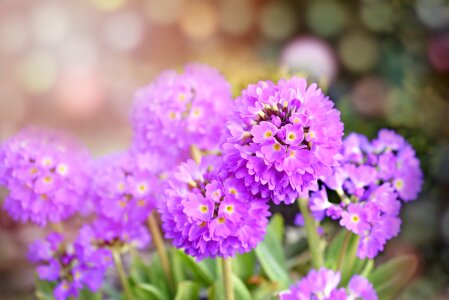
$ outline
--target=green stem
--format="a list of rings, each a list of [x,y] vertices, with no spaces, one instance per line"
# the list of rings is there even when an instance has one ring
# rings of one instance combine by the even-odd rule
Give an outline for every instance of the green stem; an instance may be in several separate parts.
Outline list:
[[[312,261],[312,266],[316,269],[318,269],[324,265],[323,253],[320,244],[320,238],[318,234],[316,221],[312,216],[308,207],[309,199],[300,197],[298,201],[300,210],[302,215],[304,219],[305,227],[307,234],[307,238]]]
[[[126,274],[124,270],[119,250],[114,249],[112,252],[117,271],[123,288],[125,293],[126,299],[129,300],[133,300],[132,295],[127,278]]]
[[[233,284],[232,265],[232,261],[230,258],[226,259],[221,257],[222,265],[223,278],[225,293],[225,299],[228,300],[235,300]]]
[[[162,235],[157,222],[155,215],[155,211],[152,211],[148,218],[148,226],[152,235],[153,241],[159,256],[163,268],[168,280],[171,285],[172,282],[172,276],[169,259],[167,253]]]
[[[341,271],[342,266],[344,261],[345,254],[347,254],[347,250],[348,246],[351,236],[351,232],[349,231],[348,230],[345,234],[345,236],[343,242],[337,262],[336,269]]]

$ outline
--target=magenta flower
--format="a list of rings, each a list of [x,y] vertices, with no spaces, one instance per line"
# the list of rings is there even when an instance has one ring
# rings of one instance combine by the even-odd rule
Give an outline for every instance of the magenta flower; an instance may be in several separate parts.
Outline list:
[[[36,128],[28,128],[21,131],[15,136],[4,142],[0,150],[0,183],[8,188],[9,194],[4,203],[4,207],[14,219],[24,222],[31,221],[43,227],[47,222],[59,222],[69,217],[78,211],[84,211],[90,206],[85,204],[87,199],[86,195],[89,179],[89,172],[88,168],[90,156],[87,150],[71,137],[59,131]]]
[[[40,279],[57,282],[57,284],[54,290],[54,295],[57,300],[64,300],[73,297],[78,297],[79,291],[86,287],[94,292],[102,286],[105,272],[110,265],[112,261],[111,253],[107,250],[98,247],[86,249],[79,237],[73,245],[65,242],[63,237],[57,233],[52,233],[46,239],[33,242],[29,247],[29,258],[33,263],[37,264],[37,273]]]
[[[229,84],[216,69],[205,65],[197,64],[190,64],[185,67],[184,72],[180,74],[173,70],[163,72],[149,85],[137,91],[133,107],[132,120],[134,131],[134,148],[139,152],[149,152],[156,156],[154,169],[161,172],[172,169],[181,162],[189,159],[189,146],[194,145],[203,150],[217,150],[221,141],[220,137],[227,119],[227,113],[232,104],[231,89]]]
[[[330,174],[332,167],[338,165],[336,160],[342,141],[343,125],[340,121],[340,113],[333,108],[333,104],[321,91],[315,84],[308,86],[306,80],[295,77],[289,80],[281,80],[276,84],[269,81],[262,81],[257,84],[250,85],[235,102],[235,111],[228,126],[228,138],[222,147],[225,160],[229,168],[255,196],[272,199],[277,204],[284,202],[289,204],[294,202],[298,196],[307,194],[309,190],[316,190],[318,177]]]
[[[343,287],[339,287],[341,278],[340,273],[323,268],[319,270],[311,270],[308,275],[295,284],[291,286],[289,290],[281,292],[279,296],[279,300],[308,300],[312,299],[329,300],[348,300],[353,299],[376,300],[378,299],[377,295],[373,287],[368,280],[361,276],[357,275],[352,277],[347,288]]]
[[[197,164],[191,160],[181,165],[174,177],[170,182],[170,188],[167,192],[166,202],[161,202],[160,213],[166,238],[172,240],[175,247],[183,249],[188,254],[200,260],[209,257],[227,257],[252,250],[263,239],[268,221],[269,212],[266,201],[255,198],[241,181],[234,178],[223,169],[221,157],[207,156],[202,158],[201,164]]]

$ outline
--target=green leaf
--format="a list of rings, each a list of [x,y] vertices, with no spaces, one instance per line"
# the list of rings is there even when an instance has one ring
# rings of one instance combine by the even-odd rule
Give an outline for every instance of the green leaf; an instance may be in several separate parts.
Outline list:
[[[378,294],[379,299],[393,299],[399,292],[402,289],[407,285],[412,278],[417,268],[418,264],[417,258],[413,255],[405,255],[393,259],[381,265],[377,268],[368,276],[368,280],[372,283]]]
[[[340,249],[342,248],[343,242],[345,238],[346,231],[341,229],[338,233],[330,243],[325,254],[325,266],[330,269],[335,269],[336,267],[338,258],[340,253]]]
[[[240,278],[233,274],[233,279],[234,291],[235,299],[242,300],[250,300],[252,299],[251,294],[245,285],[240,279]],[[210,287],[208,294],[208,299],[211,300],[225,300],[225,293],[223,280],[219,279],[220,280],[216,280],[214,284]]]
[[[137,287],[147,293],[147,297],[144,299],[153,300],[165,300],[169,298],[164,297],[164,296],[156,286],[150,284],[144,283],[142,283],[137,286]]]
[[[235,299],[244,300],[252,300],[251,295],[249,291],[245,285],[240,279],[239,277],[234,274],[233,275],[233,281],[234,287]]]
[[[80,291],[79,295],[78,300],[100,300],[102,299],[102,295],[101,292],[94,293],[86,289],[84,289]]]
[[[132,259],[130,271],[130,276],[131,278],[136,284],[141,283],[148,283],[150,280],[149,276],[150,272],[150,269],[148,265],[144,263],[139,254],[132,254]]]
[[[285,232],[284,219],[279,213],[277,213],[271,218],[270,223],[271,229],[274,236],[282,245],[283,241]]]
[[[175,299],[176,300],[194,300],[199,299],[200,291],[200,286],[198,283],[191,281],[184,281],[179,284],[177,293]]]
[[[200,282],[202,285],[206,286],[210,286],[214,282],[214,278],[213,274],[208,267],[205,262],[199,263],[198,263],[191,257],[187,255],[182,251],[180,250],[176,250],[175,255],[179,255],[178,256],[180,260],[187,268],[192,274],[196,281]]]
[[[233,260],[233,272],[240,278],[244,281],[245,281],[250,277],[253,275],[256,264],[256,257],[254,251],[253,251],[243,254],[237,254]]]
[[[174,293],[174,291],[171,291],[169,287],[165,273],[162,266],[161,261],[157,253],[154,253],[151,262],[151,267],[148,268],[149,272],[149,277],[151,285],[156,287],[160,293],[164,296],[164,299],[173,299]]]
[[[258,259],[264,271],[270,280],[277,283],[279,289],[284,289],[288,287],[290,283],[286,261],[281,241],[280,241],[276,231],[278,227],[276,219],[273,224],[271,221],[267,228],[267,232],[265,238],[258,246],[255,250]]]

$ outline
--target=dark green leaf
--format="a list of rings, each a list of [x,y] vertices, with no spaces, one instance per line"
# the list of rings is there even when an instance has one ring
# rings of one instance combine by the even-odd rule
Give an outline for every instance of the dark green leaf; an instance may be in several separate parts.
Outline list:
[[[254,270],[256,263],[256,256],[253,250],[251,252],[243,254],[237,254],[233,260],[233,269],[234,273],[244,281],[246,280],[254,274]]]
[[[393,299],[401,289],[403,289],[411,280],[417,268],[418,264],[417,258],[413,255],[406,255],[392,259],[376,268],[368,277],[368,280],[372,283],[378,294],[379,299]]]
[[[153,300],[168,300],[168,298],[164,296],[161,292],[156,286],[150,284],[144,283],[142,283],[137,286],[137,287],[143,291],[144,291],[147,293],[147,297],[144,299]]]
[[[177,249],[175,255],[179,255],[178,256],[180,260],[187,268],[192,274],[195,279],[196,280],[202,284],[206,286],[210,286],[214,282],[214,278],[213,274],[210,270],[205,263],[200,263],[196,262],[193,258],[187,255],[182,251],[178,250]]]
[[[279,289],[287,288],[290,282],[287,267],[285,256],[283,249],[282,244],[277,236],[276,231],[276,220],[273,224],[271,221],[267,228],[267,232],[265,238],[258,246],[255,251],[258,259],[264,271],[272,282],[277,282]]]

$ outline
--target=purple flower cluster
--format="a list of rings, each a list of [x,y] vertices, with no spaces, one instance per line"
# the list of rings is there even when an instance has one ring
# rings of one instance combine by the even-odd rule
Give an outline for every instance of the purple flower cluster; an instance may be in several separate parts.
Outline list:
[[[96,219],[94,223],[84,229],[84,236],[88,231],[94,240],[109,247],[116,246],[118,247],[130,245],[134,246],[138,248],[143,248],[148,245],[150,241],[150,237],[144,224],[148,216],[156,206],[157,198],[155,188],[159,183],[155,175],[146,168],[144,164],[139,164],[139,158],[130,152],[125,152],[106,157],[96,162],[93,172],[91,190],[90,192],[96,209]]]
[[[170,188],[167,192],[167,199],[160,209],[165,237],[172,240],[175,247],[184,249],[186,253],[199,259],[210,257],[227,257],[252,250],[263,239],[268,221],[269,212],[266,200],[255,199],[241,181],[234,178],[222,168],[222,161],[220,157],[212,156],[207,156],[202,158],[201,164],[197,164],[191,160],[181,165],[174,178],[170,183]]]
[[[72,215],[80,209],[80,202],[85,199],[89,180],[88,166],[90,159],[89,151],[74,140],[61,132],[32,127],[23,130],[15,136],[3,143],[0,152],[0,184],[5,185],[9,190],[9,196],[5,199],[4,207],[14,219],[24,222],[29,220],[43,226],[48,222],[58,222]]]
[[[373,287],[366,278],[355,274],[350,280],[347,288],[339,287],[341,276],[339,272],[337,272],[323,268],[319,270],[311,270],[308,275],[295,284],[291,286],[289,290],[281,292],[278,299],[285,300],[308,300],[312,299],[329,300],[354,300],[358,299],[369,300],[377,300],[378,298],[376,293]]]
[[[127,152],[105,157],[96,163],[93,174],[91,191],[98,215],[106,217],[116,222],[126,223],[133,222],[141,223],[146,220],[149,214],[156,206],[156,196],[154,191],[155,187],[159,184],[156,176],[141,166],[133,155]]]
[[[232,104],[230,85],[220,74],[216,69],[205,65],[197,64],[190,64],[185,67],[184,72],[180,74],[173,70],[163,72],[149,85],[137,91],[132,114],[132,121],[134,132],[134,147],[139,152],[149,152],[156,156],[154,168],[159,167],[159,171],[164,171],[172,169],[179,163],[188,159],[190,145],[194,145],[203,150],[217,150],[220,142],[219,136],[223,132],[226,121],[226,113]]]
[[[37,272],[40,279],[58,282],[54,290],[54,295],[57,300],[64,300],[70,297],[78,297],[78,291],[84,288],[88,288],[92,291],[97,291],[102,285],[105,273],[112,261],[112,257],[110,251],[102,248],[85,247],[82,238],[78,238],[73,244],[67,244],[61,234],[53,233],[43,240],[37,240],[29,246],[29,259],[34,263],[38,265]]]
[[[379,133],[378,138],[370,142],[364,136],[357,134],[351,134],[343,141],[342,155],[340,160],[341,166],[334,169],[332,175],[324,177],[323,181],[327,188],[335,190],[342,200],[340,204],[334,204],[329,201],[324,187],[319,191],[311,194],[310,207],[315,216],[325,214],[333,219],[339,219],[342,226],[361,237],[357,253],[360,258],[373,258],[383,250],[386,242],[399,234],[401,221],[398,216],[401,208],[401,201],[410,201],[416,198],[422,184],[422,172],[414,151],[404,138],[392,131],[383,129]]]
[[[230,170],[251,190],[254,195],[259,195],[264,198],[270,198],[277,204],[283,201],[288,204],[293,203],[299,195],[303,195],[318,188],[317,181],[319,177],[331,174],[332,167],[337,165],[336,158],[342,144],[343,125],[340,121],[340,113],[334,108],[333,102],[329,100],[315,84],[308,86],[306,80],[294,77],[288,80],[281,80],[276,84],[269,81],[262,81],[257,84],[250,85],[235,102],[235,112],[228,126],[229,136],[223,146],[223,154]]]

